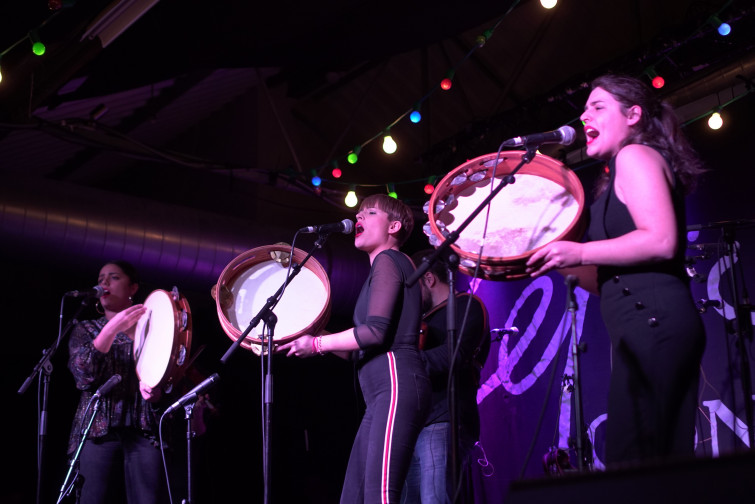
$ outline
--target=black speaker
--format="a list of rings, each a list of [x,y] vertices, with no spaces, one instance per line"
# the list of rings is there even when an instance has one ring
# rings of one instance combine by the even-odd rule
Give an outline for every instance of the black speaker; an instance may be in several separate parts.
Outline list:
[[[629,469],[599,471],[568,474],[560,477],[524,480],[512,483],[506,504],[537,504],[541,503],[576,504],[604,503],[611,504],[659,504],[680,503],[711,504],[748,503],[755,502],[755,452],[750,451],[713,458],[704,458],[664,464],[650,464]]]

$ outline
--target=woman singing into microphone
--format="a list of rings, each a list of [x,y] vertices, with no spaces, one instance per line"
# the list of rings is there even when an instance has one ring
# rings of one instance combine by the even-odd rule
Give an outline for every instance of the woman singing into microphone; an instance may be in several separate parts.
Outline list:
[[[363,202],[357,215],[355,246],[368,254],[371,265],[370,273],[357,300],[353,318],[354,327],[338,333],[318,336],[305,335],[280,347],[279,351],[287,351],[289,356],[305,357],[332,352],[355,360],[366,409],[352,448],[341,496],[341,504],[399,502],[402,489],[409,467],[416,440],[424,424],[430,404],[431,385],[417,347],[421,318],[421,292],[419,282],[409,287],[407,280],[414,272],[413,262],[398,249],[409,236],[413,227],[413,214],[405,204],[384,194],[368,196]]]
[[[70,337],[68,366],[73,375],[76,385],[82,392],[73,423],[68,450],[69,455],[73,454],[81,441],[82,431],[88,422],[87,407],[94,393],[113,376],[118,375],[123,379],[107,394],[103,393],[99,410],[80,455],[79,474],[83,479],[79,504],[102,504],[121,501],[124,489],[129,504],[154,504],[165,502],[166,489],[161,454],[157,442],[157,409],[153,406],[160,398],[160,391],[140,383],[136,375],[132,349],[136,323],[147,309],[141,304],[133,304],[133,297],[139,288],[137,271],[129,262],[116,260],[106,263],[100,270],[98,284],[104,291],[97,304],[97,309],[102,315],[99,319],[83,321],[77,324]]]

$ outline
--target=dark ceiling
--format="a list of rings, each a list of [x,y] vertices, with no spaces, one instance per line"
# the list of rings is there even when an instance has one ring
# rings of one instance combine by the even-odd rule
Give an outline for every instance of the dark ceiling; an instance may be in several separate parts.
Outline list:
[[[0,159],[5,201],[12,199],[14,212],[25,212],[25,230],[15,229],[6,215],[4,233],[27,240],[36,209],[48,216],[80,215],[85,209],[72,207],[71,199],[89,201],[106,221],[116,199],[129,211],[142,206],[146,220],[154,216],[149,201],[224,219],[213,231],[228,230],[227,242],[243,248],[235,226],[277,239],[274,229],[285,228],[288,234],[302,225],[341,218],[354,212],[343,205],[343,195],[353,185],[360,196],[394,187],[400,197],[419,209],[427,197],[421,190],[430,177],[440,177],[471,158],[494,152],[505,138],[576,123],[590,79],[608,70],[640,75],[651,67],[666,77],[667,86],[658,92],[673,102],[686,121],[722,102],[722,93],[752,86],[755,65],[753,5],[745,0],[561,0],[553,10],[545,10],[538,1],[282,2],[133,0],[127,1],[62,0],[63,8],[51,12],[45,0],[11,0],[0,6],[0,69]],[[104,36],[83,38],[88,26],[101,14],[136,5],[140,16],[122,12],[112,25],[133,23],[103,49]],[[580,138],[572,147],[548,146],[542,151],[575,167],[582,163]],[[380,152],[380,136],[390,126],[399,151],[390,156]],[[716,15],[732,24],[733,34],[721,38],[707,20]],[[46,55],[33,56],[27,36],[34,31],[47,43]],[[424,120],[414,125],[404,115],[419,104]],[[443,92],[437,85],[453,69],[453,89]],[[348,166],[344,156],[361,145],[359,163]],[[313,172],[324,177],[319,192],[308,183]],[[344,171],[340,180],[330,175],[334,162]],[[186,218],[171,220],[167,227],[186,224]]]

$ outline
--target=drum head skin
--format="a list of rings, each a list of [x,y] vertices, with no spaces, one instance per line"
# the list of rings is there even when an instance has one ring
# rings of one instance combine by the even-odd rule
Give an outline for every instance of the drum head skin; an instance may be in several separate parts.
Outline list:
[[[460,272],[493,280],[512,280],[526,277],[525,263],[535,250],[552,241],[578,239],[584,230],[583,214],[584,194],[582,186],[575,174],[561,163],[549,157],[537,154],[529,164],[525,164],[514,176],[515,182],[504,187],[459,235],[452,248],[460,257]],[[497,154],[483,155],[460,166],[440,180],[427,206],[429,220],[424,229],[434,247],[440,245],[448,234],[458,229],[501,181],[515,169],[523,155],[522,151],[502,152],[496,165]],[[481,268],[475,268],[479,257]],[[495,176],[491,186],[493,171]]]
[[[286,280],[288,273],[288,258],[290,254],[290,245],[280,244],[252,249],[238,256],[224,269],[213,291],[221,325],[228,336],[235,341],[246,331],[249,324],[265,305],[270,297],[275,295]],[[327,323],[330,313],[330,286],[327,274],[314,257],[310,257],[297,275],[293,277],[273,311],[277,318],[273,336],[274,342],[283,343],[307,333],[318,334]],[[260,321],[249,333],[241,346],[252,350],[252,344],[262,343],[263,325]],[[306,252],[294,248],[294,262],[298,265],[306,256]]]
[[[144,302],[147,312],[137,321],[134,343],[134,356],[136,364],[136,371],[140,381],[153,388],[163,386],[169,393],[176,374],[186,361],[190,350],[191,326],[190,313],[186,300],[179,295],[176,288],[171,292],[160,290],[153,291]]]

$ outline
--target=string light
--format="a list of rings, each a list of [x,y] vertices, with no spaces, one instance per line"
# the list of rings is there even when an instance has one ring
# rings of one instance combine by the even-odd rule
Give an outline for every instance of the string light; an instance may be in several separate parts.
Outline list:
[[[322,181],[320,177],[317,174],[315,170],[310,171],[312,174],[311,183],[314,187],[318,187],[321,185]]]
[[[412,123],[416,124],[422,121],[421,105],[439,86],[443,91],[452,89],[456,70],[471,54],[475,50],[483,47],[492,36],[494,31],[511,9],[496,22],[495,26],[475,38],[475,45],[469,53],[450,70],[446,74],[438,86],[429,91],[427,95],[420,99],[410,111],[404,112],[400,117],[390,124],[383,134],[383,150],[389,154],[395,153],[397,149],[396,143],[390,134],[390,127],[394,125],[407,116]],[[0,52],[0,59],[15,46],[24,42],[27,37],[32,43],[32,49],[34,53],[41,56],[46,53],[46,47],[39,38],[37,29],[29,32],[27,36],[18,41],[5,51]],[[730,34],[732,29],[729,24],[721,21],[716,14],[705,22],[714,26],[722,37]],[[353,148],[346,157],[349,164],[356,164],[363,147],[371,141],[378,138],[382,133],[378,133],[369,140]],[[722,127],[723,121],[720,111],[725,105],[721,106],[708,117],[708,125],[713,129],[718,129]],[[76,0],[48,0],[47,4],[50,11],[56,11],[74,4]],[[665,84],[664,78],[657,74],[651,66],[645,73],[650,77],[653,87],[660,90]],[[316,194],[322,193],[321,185],[324,181],[313,169],[310,181]],[[355,186],[351,186],[344,200],[347,206],[352,207],[356,206],[358,202],[355,190]],[[330,174],[333,179],[340,179],[343,174],[337,161],[333,160]],[[423,186],[424,193],[430,195],[435,191],[434,184],[437,178],[431,176]],[[557,0],[540,0],[541,5],[548,10],[557,5]],[[394,183],[389,183],[388,188],[388,194],[392,197],[397,198]],[[422,183],[422,179],[403,183]],[[0,64],[0,83],[3,78]],[[697,119],[706,117],[705,113]],[[37,28],[43,27],[46,22]]]
[[[417,102],[413,108],[403,114],[387,127],[389,128],[397,123],[403,118],[407,116],[412,123],[417,124],[422,120],[421,105],[423,101],[427,99],[431,93],[439,88],[443,90],[448,90],[452,88],[456,70],[463,61],[469,57],[474,50],[483,47],[490,38],[498,24],[493,29],[487,30],[484,34],[476,37],[476,45],[467,56],[446,73],[445,78],[441,80],[440,84]],[[644,72],[649,76],[652,86],[657,89],[665,87],[665,79],[655,71],[652,66]],[[353,150],[347,157],[348,161],[353,164],[357,161],[361,148],[371,141],[380,137],[380,132],[369,140]],[[435,190],[434,185],[435,181],[432,177],[422,186],[425,194],[431,195]],[[544,8],[554,8],[557,4],[557,0],[540,0]],[[347,195],[347,199],[353,200],[356,205],[356,196],[353,186]],[[390,182],[388,192],[392,197],[396,198],[394,184]],[[731,30],[725,22],[716,26],[721,26],[723,31],[728,34]],[[404,184],[422,182],[422,180],[400,182]],[[384,134],[384,145],[388,134],[387,129]],[[720,113],[713,114],[720,118]],[[505,15],[497,22],[500,23]],[[698,119],[705,117],[701,115]]]
[[[728,36],[731,32],[731,26],[727,23],[720,21],[722,20],[715,15],[710,18],[710,22],[716,29],[720,36]]]
[[[653,67],[651,67],[644,72],[650,77],[652,86],[657,89],[661,89],[665,84],[665,79],[657,73]]]
[[[714,130],[717,130],[721,128],[723,124],[723,119],[719,111],[714,111],[711,115],[708,120],[708,127]]]
[[[433,176],[428,179],[428,180],[423,189],[425,193],[426,194],[430,195],[434,192],[435,188],[434,185],[436,178],[437,177]]]
[[[449,70],[445,78],[441,81],[440,86],[441,89],[446,90],[446,91],[451,89],[453,85],[453,80],[455,72],[453,70]]]
[[[391,154],[395,153],[397,149],[397,145],[395,141],[392,137],[388,131],[384,137],[382,146],[383,150],[386,154]]]
[[[351,164],[356,164],[358,160],[358,157],[361,151],[361,146],[357,146],[348,154],[347,159],[347,161]]]
[[[36,31],[37,30],[32,30],[29,34],[29,38],[32,43],[32,51],[35,55],[40,56],[44,55],[46,51],[46,47],[44,43],[42,43]]]
[[[395,185],[393,183],[389,183],[387,186],[387,193],[391,198],[398,199],[398,197],[397,193],[395,189]]]
[[[354,208],[358,204],[358,200],[357,196],[353,187],[347,192],[344,202],[349,208]]]
[[[341,177],[342,176],[342,172],[338,165],[337,161],[333,161],[332,163],[333,167],[331,173],[332,176],[337,179]]]

